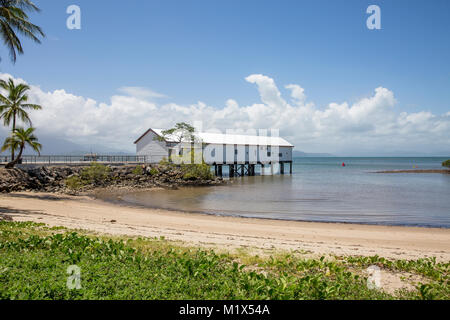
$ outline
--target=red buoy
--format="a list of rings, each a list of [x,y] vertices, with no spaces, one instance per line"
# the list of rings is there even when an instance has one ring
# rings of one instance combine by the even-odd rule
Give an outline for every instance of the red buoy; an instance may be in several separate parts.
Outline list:
[[[346,166],[344,162],[342,163],[342,167],[345,167]]]

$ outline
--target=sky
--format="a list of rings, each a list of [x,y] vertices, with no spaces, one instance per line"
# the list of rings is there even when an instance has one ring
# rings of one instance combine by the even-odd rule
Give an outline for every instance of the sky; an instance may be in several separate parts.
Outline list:
[[[203,121],[203,129],[276,129],[300,150],[307,152],[325,152],[340,155],[450,155],[450,0],[420,1],[337,0],[333,1],[201,0],[126,1],[86,0],[34,0],[43,12],[31,15],[32,21],[44,29],[46,37],[40,45],[24,40],[24,52],[13,65],[4,46],[0,46],[0,78],[13,78],[31,85],[30,97],[45,108],[32,114],[37,134],[52,136],[84,146],[102,146],[133,153],[133,141],[149,127],[166,128],[180,121]],[[74,4],[81,8],[81,30],[69,30],[66,25],[68,6]],[[368,5],[379,5],[381,12],[381,29],[369,30],[366,25]],[[0,128],[0,135],[5,135],[7,128]]]

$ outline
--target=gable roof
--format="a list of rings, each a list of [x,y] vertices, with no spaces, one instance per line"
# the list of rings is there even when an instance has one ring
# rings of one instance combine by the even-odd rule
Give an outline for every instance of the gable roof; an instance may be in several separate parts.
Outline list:
[[[233,144],[240,145],[266,145],[270,146],[291,147],[295,147],[290,143],[281,137],[259,136],[252,135],[234,134],[211,133],[205,132],[196,132],[195,135],[197,137],[204,143],[209,144],[224,144],[229,145]],[[134,142],[135,144],[148,133],[152,131],[159,136],[162,137],[162,131],[165,129],[154,129],[150,128],[140,137]],[[176,135],[172,136],[166,136],[166,142],[178,142],[179,138]]]
[[[152,128],[149,128],[146,132],[141,135],[134,143],[135,145],[138,142],[151,131],[153,132],[157,135],[161,136],[160,132],[159,134],[155,132]]]

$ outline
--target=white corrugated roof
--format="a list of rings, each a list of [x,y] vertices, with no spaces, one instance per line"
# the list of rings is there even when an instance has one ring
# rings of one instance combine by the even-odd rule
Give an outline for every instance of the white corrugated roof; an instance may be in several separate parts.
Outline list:
[[[226,144],[249,145],[264,145],[275,146],[292,147],[294,146],[284,139],[280,137],[260,136],[251,135],[229,134],[214,133],[200,132],[196,132],[195,135],[198,138],[204,143],[211,144]],[[170,142],[177,142],[178,140],[176,136],[172,137],[169,136],[165,138]],[[155,133],[161,136],[164,129],[152,129]]]

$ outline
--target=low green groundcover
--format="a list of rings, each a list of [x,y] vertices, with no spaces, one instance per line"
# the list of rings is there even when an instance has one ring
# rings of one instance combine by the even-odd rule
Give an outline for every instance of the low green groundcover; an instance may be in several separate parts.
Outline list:
[[[253,257],[246,266],[234,254],[218,254],[211,250],[181,247],[163,239],[111,239],[80,234],[61,228],[49,228],[41,224],[0,221],[0,299],[384,299],[397,298],[420,299],[449,299],[449,264],[436,263],[433,259],[404,262],[386,260],[378,257],[366,258],[338,258],[333,261],[326,259],[308,259],[288,254],[267,258]],[[357,271],[374,264],[394,270],[405,270],[426,276],[429,283],[417,285],[416,290],[399,292],[394,296],[379,290],[368,288],[366,278]],[[72,273],[74,264],[80,271],[79,281]],[[73,288],[75,283],[81,285],[79,289]]]

